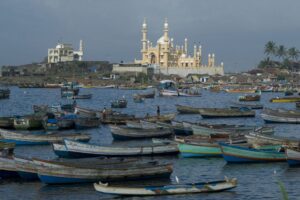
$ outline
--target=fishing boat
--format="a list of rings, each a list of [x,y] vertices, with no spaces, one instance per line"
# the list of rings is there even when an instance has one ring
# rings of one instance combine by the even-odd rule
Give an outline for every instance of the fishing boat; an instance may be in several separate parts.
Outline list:
[[[168,137],[172,135],[173,133],[171,129],[167,128],[154,128],[150,129],[136,128],[130,128],[126,127],[116,126],[110,125],[111,133],[114,139],[119,140],[139,139],[151,138],[164,137]]]
[[[127,103],[126,99],[123,98],[123,99],[113,101],[111,104],[111,108],[126,108],[127,107]]]
[[[55,130],[70,129],[74,128],[74,119],[70,118],[61,117],[59,118],[49,118],[51,119],[45,118],[43,122],[43,126],[45,130]]]
[[[191,129],[187,128],[186,129],[183,125],[183,122],[172,121],[171,124],[163,122],[156,122],[157,125],[163,127],[172,129],[174,134],[177,135],[185,136],[190,135],[192,135],[193,134]]]
[[[143,120],[150,122],[158,122],[156,121],[163,122],[170,122],[176,117],[176,113],[169,113],[171,114],[167,114],[155,116],[147,116],[144,118],[140,118]]]
[[[228,93],[255,93],[256,91],[256,89],[248,88],[238,88],[234,89],[226,89],[224,90]]]
[[[82,117],[89,117],[91,118],[100,116],[101,111],[96,110],[87,108],[83,108],[83,107],[76,106],[74,112],[76,114]]]
[[[177,90],[177,86],[176,82],[175,82],[171,80],[163,80],[161,81],[160,82],[158,88],[159,92],[159,95],[162,96],[179,96],[179,91]]]
[[[256,109],[263,109],[263,104],[255,103],[244,103],[232,102],[230,106],[230,108],[239,109],[243,108]]]
[[[295,110],[276,109],[276,110],[268,108],[266,108],[262,111],[261,116],[265,122],[272,123],[296,123],[294,124],[300,123],[300,112]]]
[[[143,103],[145,99],[144,98],[139,96],[140,95],[134,95],[133,97],[133,101],[136,103]]]
[[[16,116],[18,117],[14,117],[14,128],[18,130],[22,130],[37,129],[41,129],[43,127],[42,124],[43,121],[41,117],[35,116]]]
[[[33,161],[32,159],[18,156],[14,156],[15,166],[16,164],[16,170],[19,175],[22,179],[31,181],[32,180],[38,180],[38,178],[36,166]]]
[[[287,103],[300,102],[300,97],[296,96],[291,96],[287,97],[278,97],[272,98],[271,97],[270,102],[275,103]]]
[[[231,189],[237,187],[237,179],[233,178],[233,179],[224,178],[226,179],[221,181],[203,182],[187,184],[179,184],[159,186],[147,186],[139,187],[117,186],[111,186],[107,183],[98,182],[100,183],[94,183],[94,187],[96,191],[104,193],[111,194],[129,196],[149,196],[168,195],[189,194],[202,193],[206,193],[219,192]]]
[[[138,96],[142,98],[155,98],[155,91],[153,90],[152,92],[148,93],[141,93],[135,95]]]
[[[231,117],[255,117],[255,111],[245,108],[238,109],[228,108],[201,108],[199,109],[200,115],[204,118],[214,118]]]
[[[149,156],[165,154],[176,154],[178,153],[178,149],[177,145],[160,145],[138,146],[129,147],[123,146],[105,146],[89,144],[70,140],[64,140],[65,145],[68,151],[74,154],[74,153],[79,154],[83,154],[90,157],[93,156]]]
[[[0,156],[0,177],[3,178],[17,177],[19,176],[17,172],[15,161],[11,155],[6,155],[8,156]]]
[[[181,156],[185,158],[198,157],[222,157],[222,155],[220,147],[218,143],[179,143],[178,146],[180,153]]]
[[[285,91],[284,95],[285,93],[285,96],[290,96],[294,95],[294,92],[292,90],[289,90]]]
[[[199,111],[200,108],[193,107],[191,106],[187,106],[175,104],[177,105],[175,105],[177,110],[180,114],[197,114],[201,113]]]
[[[223,157],[228,163],[246,163],[267,162],[279,162],[286,161],[286,157],[284,153],[285,152],[280,152],[273,150],[257,149],[246,147],[238,146],[222,143],[220,143],[221,148]]]
[[[289,138],[278,136],[272,135],[268,135],[262,134],[258,132],[251,132],[246,135],[245,136],[247,140],[248,143],[255,144],[267,144],[278,145],[287,146],[292,148],[296,148],[299,146],[300,140],[296,138]]]
[[[97,118],[91,118],[79,117],[74,120],[76,130],[77,129],[83,129],[94,128],[99,127],[101,122],[99,118],[95,117]]]
[[[300,166],[300,153],[299,149],[286,148],[285,154],[286,152],[286,158],[289,165],[290,166]]]
[[[260,97],[262,96],[259,95],[243,95],[245,96],[241,96],[237,99],[240,101],[260,101]]]
[[[0,129],[0,141],[7,142],[12,142],[16,144],[17,145],[33,145],[37,144],[37,145],[53,143],[54,142],[60,142],[64,140],[65,139],[69,139],[83,141],[89,141],[91,137],[87,134],[77,133],[59,133],[43,134],[39,134],[23,133],[5,130],[4,129]]]
[[[72,99],[91,99],[92,98],[92,94],[85,94],[79,95],[80,94],[72,96],[67,96],[67,98]]]
[[[5,99],[9,98],[10,94],[10,89],[0,89],[0,99]]]
[[[34,159],[34,163],[36,164],[37,168],[38,175],[40,179],[43,183],[50,184],[78,183],[101,181],[138,180],[150,178],[163,177],[169,177],[173,170],[171,164],[161,164],[154,161],[154,162],[122,164],[112,164],[96,165],[96,166],[91,163],[86,164],[83,162],[79,165],[75,162],[71,165],[67,165],[63,163],[59,162],[38,159]]]
[[[0,117],[0,128],[5,128],[9,129],[14,127],[14,118],[12,117]]]

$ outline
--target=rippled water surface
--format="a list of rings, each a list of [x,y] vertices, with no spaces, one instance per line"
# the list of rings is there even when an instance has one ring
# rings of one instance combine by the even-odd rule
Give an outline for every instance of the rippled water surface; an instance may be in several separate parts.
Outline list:
[[[82,200],[105,199],[199,199],[207,200],[218,199],[228,200],[235,199],[281,199],[281,195],[278,183],[278,179],[284,184],[289,195],[290,199],[300,199],[300,168],[289,168],[287,163],[253,164],[228,164],[221,158],[217,158],[203,159],[205,158],[194,159],[180,158],[180,156],[153,157],[165,163],[170,162],[174,164],[174,171],[170,180],[156,181],[159,184],[166,184],[175,183],[175,176],[178,177],[181,183],[205,181],[221,179],[225,176],[238,178],[238,187],[230,191],[219,193],[186,195],[155,197],[134,197],[124,198],[112,195],[103,194],[96,192],[91,184],[60,185],[54,186],[45,185],[39,182],[25,182],[21,180],[1,180],[0,185],[0,199],[46,199],[50,200],[54,199],[73,200],[78,199]],[[157,97],[154,99],[146,99],[145,103],[134,103],[132,99],[132,94],[143,91],[108,89],[81,89],[81,93],[92,93],[94,97],[90,100],[79,100],[77,101],[80,106],[98,109],[105,107],[110,107],[110,102],[115,99],[125,96],[128,100],[128,108],[119,110],[139,116],[143,116],[147,113],[155,115],[156,111],[156,106],[159,105],[161,109],[161,113],[170,113],[176,111],[175,104],[181,104],[202,107],[224,107],[229,106],[230,102],[236,100],[239,94],[217,93],[211,93],[207,91],[202,91],[203,96],[193,98],[179,97]],[[13,87],[11,90],[11,96],[9,100],[0,100],[0,116],[28,114],[32,112],[32,105],[39,104],[50,104],[66,103],[69,101],[60,98],[60,89],[21,89]],[[223,119],[218,119],[202,120],[200,115],[178,115],[177,120],[200,121],[218,123],[260,125],[265,124],[259,115],[260,111],[257,111],[257,116],[253,118]],[[52,151],[51,146],[22,146],[15,149],[15,154],[47,158],[54,158],[55,156]],[[100,144],[108,144],[115,143],[127,145],[125,142],[114,142],[106,125],[99,128],[86,131],[92,134],[92,140],[89,142]],[[275,124],[276,135],[300,137],[300,125],[279,124]],[[272,97],[283,95],[278,93],[263,93],[261,102],[268,107],[280,107],[284,108],[295,109],[295,104],[271,104],[267,101]],[[139,182],[129,183],[135,185],[148,182],[143,181]]]

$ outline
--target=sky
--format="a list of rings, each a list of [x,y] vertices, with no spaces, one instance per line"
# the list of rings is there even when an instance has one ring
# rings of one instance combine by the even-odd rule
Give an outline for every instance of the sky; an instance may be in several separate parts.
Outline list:
[[[288,47],[295,47],[300,49],[300,23],[299,0],[195,0],[66,0],[0,0],[0,65],[18,65],[42,61],[47,55],[48,48],[54,48],[58,42],[71,43],[77,49],[81,38],[84,42],[84,60],[106,60],[112,62],[132,62],[135,58],[140,60],[141,38],[141,29],[143,18],[147,18],[148,30],[148,37],[154,44],[162,35],[164,19],[167,18],[169,23],[169,35],[174,38],[174,44],[183,45],[184,38],[188,38],[189,46],[189,52],[192,53],[194,43],[202,45],[203,64],[207,63],[207,53],[216,53],[216,63],[224,62],[225,72],[239,72],[255,68],[260,60],[264,58],[264,45],[270,40]]]

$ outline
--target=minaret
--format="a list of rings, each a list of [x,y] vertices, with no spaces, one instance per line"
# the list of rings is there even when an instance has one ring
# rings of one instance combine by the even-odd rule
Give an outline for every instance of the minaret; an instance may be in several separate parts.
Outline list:
[[[80,40],[79,42],[79,46],[78,57],[79,55],[78,60],[81,61],[82,61],[83,53],[83,40]]]
[[[168,67],[168,63],[169,59],[168,60],[169,46],[168,30],[168,23],[167,19],[165,19],[164,26],[164,39],[165,45],[164,43],[163,58],[163,67]]]
[[[213,68],[215,65],[215,54],[212,54],[211,65]]]
[[[208,65],[210,68],[211,64],[211,54],[208,54]]]
[[[175,47],[174,46],[174,42],[173,44],[174,39],[172,38],[171,38],[171,48]]]
[[[194,46],[194,59],[196,59],[197,50],[197,46],[195,44]]]
[[[186,55],[188,55],[188,47],[187,38],[185,38],[184,43],[184,50]]]
[[[147,42],[148,44],[147,37],[147,26],[146,19],[145,17],[142,25],[142,48],[141,53],[142,51],[142,63],[146,63],[147,61],[146,55],[147,51]]]
[[[164,41],[167,42],[168,42],[169,38],[168,37],[168,22],[166,17],[164,24]]]

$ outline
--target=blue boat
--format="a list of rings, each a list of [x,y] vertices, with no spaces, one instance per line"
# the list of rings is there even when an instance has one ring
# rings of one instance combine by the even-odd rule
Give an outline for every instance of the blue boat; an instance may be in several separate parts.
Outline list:
[[[300,154],[299,150],[287,148],[285,152],[286,152],[286,155],[287,161],[290,167],[291,166],[300,166]]]
[[[19,157],[20,156],[16,157],[16,156],[14,157],[16,168],[16,170],[20,177],[25,180],[29,181],[34,180],[38,180],[38,177],[36,167],[34,163],[31,159],[27,158]]]
[[[268,162],[273,162],[286,161],[286,157],[284,153],[285,152],[279,152],[273,149],[257,149],[246,147],[237,146],[223,143],[220,143],[221,148],[223,157],[228,163],[247,163]]]

